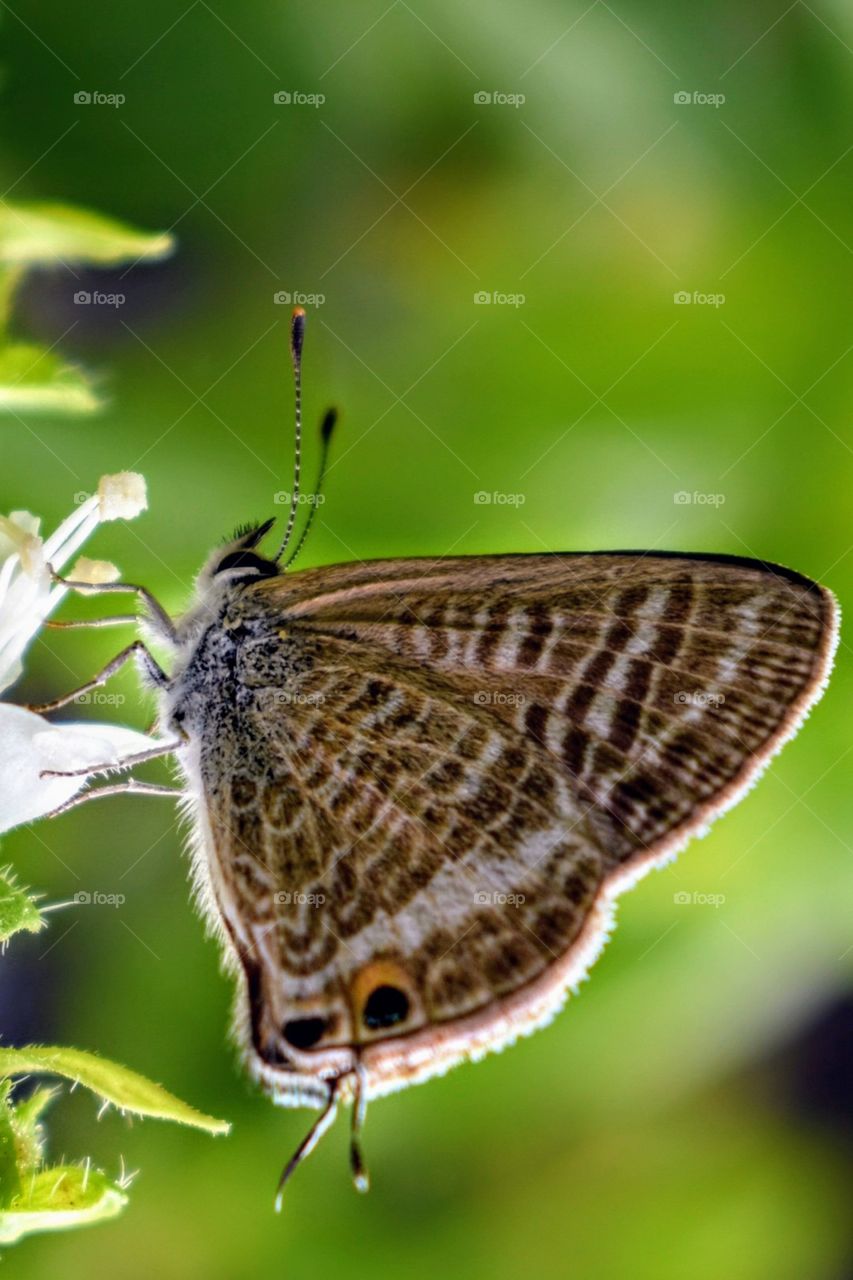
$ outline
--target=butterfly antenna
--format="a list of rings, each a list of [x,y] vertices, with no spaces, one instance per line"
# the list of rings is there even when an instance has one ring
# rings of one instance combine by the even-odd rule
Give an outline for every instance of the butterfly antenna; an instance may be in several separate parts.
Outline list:
[[[288,546],[295,522],[299,496],[301,467],[302,405],[301,369],[306,317],[304,309],[298,306],[292,311],[290,330],[290,351],[294,374],[295,394],[295,425],[294,470],[288,521],[283,540],[275,558],[278,562]]]
[[[276,1192],[275,1207],[276,1213],[281,1211],[283,1194],[286,1186],[295,1170],[311,1153],[335,1120],[338,1104],[338,1091],[339,1081],[336,1077],[330,1084],[328,1100],[325,1109],[309,1130],[307,1134],[283,1169]]]
[[[331,440],[338,417],[337,410],[333,407],[326,411],[321,426],[321,454],[317,477],[313,491],[313,500],[309,510],[308,518],[297,544],[286,562],[285,567],[289,567],[297,558],[305,543],[316,513],[321,498],[328,462]]]
[[[360,1063],[356,1069],[356,1088],[353,1106],[350,1148],[350,1165],[355,1188],[361,1192],[368,1192],[370,1185],[369,1175],[364,1162],[360,1139],[365,1120],[367,1103],[366,1084],[363,1068]]]

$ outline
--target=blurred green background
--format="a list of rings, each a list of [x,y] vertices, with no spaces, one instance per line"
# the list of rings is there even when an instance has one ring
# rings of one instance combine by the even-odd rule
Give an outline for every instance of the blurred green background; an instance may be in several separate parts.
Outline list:
[[[104,472],[138,468],[149,479],[150,512],[129,526],[104,528],[89,546],[179,611],[205,553],[238,523],[277,512],[275,493],[289,488],[291,393],[282,292],[313,294],[305,359],[309,422],[332,400],[344,410],[327,492],[303,565],[383,555],[626,547],[717,550],[777,560],[823,580],[847,603],[851,595],[853,179],[853,11],[834,0],[709,6],[531,0],[523,6],[374,0],[358,5],[151,3],[125,10],[99,0],[80,6],[19,1],[3,8],[0,178],[11,199],[64,199],[178,237],[172,258],[127,272],[34,274],[17,304],[14,327],[95,371],[108,404],[96,418],[30,416],[1,422],[0,510],[30,507],[51,527]],[[181,833],[168,800],[114,799],[7,837],[2,854],[54,902],[85,888],[126,895],[126,905],[57,913],[48,934],[14,942],[0,969],[0,1010],[4,1040],[73,1043],[129,1063],[235,1127],[224,1141],[150,1122],[131,1128],[113,1113],[96,1126],[91,1096],[64,1097],[51,1112],[52,1153],[141,1169],[126,1214],[103,1227],[25,1241],[3,1259],[7,1277],[268,1275],[622,1278],[830,1279],[850,1275],[852,920],[851,653],[843,643],[828,696],[753,793],[704,840],[622,900],[618,930],[589,982],[550,1028],[498,1056],[371,1107],[365,1140],[375,1188],[366,1200],[349,1188],[342,1123],[295,1180],[281,1218],[270,1212],[275,1179],[311,1116],[275,1109],[245,1083],[225,1036],[232,994],[189,903]],[[117,649],[119,632],[50,636],[33,648],[19,699],[46,697],[80,683]],[[131,673],[115,681],[125,721],[144,728],[152,715]],[[127,295],[121,308],[74,305],[80,287]],[[121,107],[74,103],[78,91],[125,94]],[[521,495],[524,500],[475,502],[476,493]],[[96,610],[70,601],[65,617]]]

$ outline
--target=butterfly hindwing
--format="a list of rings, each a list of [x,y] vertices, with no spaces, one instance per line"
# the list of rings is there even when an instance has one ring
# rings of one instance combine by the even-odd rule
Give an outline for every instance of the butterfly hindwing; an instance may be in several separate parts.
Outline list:
[[[243,683],[250,692],[230,728],[253,758],[224,777],[215,761],[201,774],[211,823],[214,890],[249,983],[255,1051],[269,1064],[341,1060],[357,1044],[375,1083],[420,1077],[472,1049],[502,1042],[531,1020],[540,1021],[587,962],[606,923],[606,899],[646,867],[660,861],[736,798],[818,696],[830,661],[834,632],[833,599],[808,580],[771,566],[730,558],[631,553],[604,553],[384,561],[311,570],[266,581],[245,592],[241,611],[259,621],[244,655]]]

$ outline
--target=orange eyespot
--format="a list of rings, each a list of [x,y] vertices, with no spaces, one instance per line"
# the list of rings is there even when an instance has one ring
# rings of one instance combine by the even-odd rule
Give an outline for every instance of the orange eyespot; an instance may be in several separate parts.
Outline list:
[[[365,967],[353,979],[350,990],[355,1036],[362,1028],[371,1033],[404,1023],[409,1016],[412,1008],[411,992],[411,979],[403,967],[391,960],[379,960]]]

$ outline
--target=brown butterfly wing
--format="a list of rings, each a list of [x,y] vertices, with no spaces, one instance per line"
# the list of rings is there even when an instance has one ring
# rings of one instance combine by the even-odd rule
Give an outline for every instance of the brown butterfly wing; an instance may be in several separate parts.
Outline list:
[[[248,659],[244,678],[257,689],[242,732],[255,743],[255,776],[221,779],[209,797],[231,913],[254,996],[254,1043],[263,1060],[309,1070],[346,1070],[357,1044],[374,1093],[442,1069],[465,1054],[502,1043],[547,1017],[591,960],[607,927],[609,899],[628,881],[665,858],[737,798],[818,697],[830,665],[836,625],[832,596],[801,576],[753,561],[639,552],[386,561],[306,571],[253,586],[247,608],[268,619],[278,647]]]

